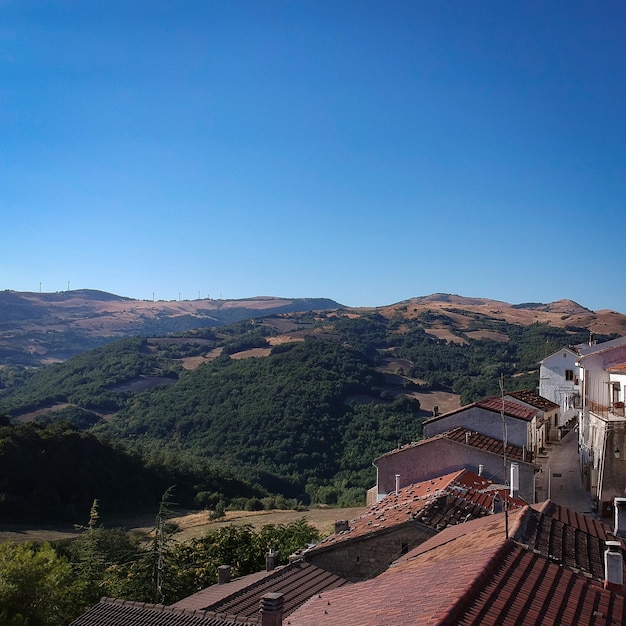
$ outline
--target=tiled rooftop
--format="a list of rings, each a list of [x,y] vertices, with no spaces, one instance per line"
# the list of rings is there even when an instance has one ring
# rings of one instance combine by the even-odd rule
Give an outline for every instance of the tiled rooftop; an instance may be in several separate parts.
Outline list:
[[[507,489],[497,485],[469,470],[461,470],[444,476],[411,485],[388,495],[380,502],[369,507],[366,512],[349,522],[347,529],[331,535],[306,552],[309,554],[330,548],[343,542],[361,540],[368,536],[383,533],[408,522],[417,521],[436,531],[478,517],[486,515],[492,511],[496,494],[502,499],[509,501],[512,507],[518,508],[527,504],[522,500],[517,498],[511,499]]]
[[[286,623],[292,626],[319,626],[340,624],[344,626],[390,626],[432,624],[487,626],[555,626],[562,624],[604,626],[626,623],[624,594],[605,590],[602,583],[564,558],[570,549],[567,545],[540,541],[531,545],[509,539],[514,537],[526,540],[536,537],[549,538],[551,524],[556,530],[566,525],[562,520],[570,516],[549,503],[541,507],[525,507],[509,513],[485,517],[447,528],[409,553],[377,578],[314,597],[290,616]],[[572,516],[576,526],[570,526],[565,533],[584,534],[585,521]],[[591,524],[592,532],[579,545],[593,544],[593,536],[603,534],[601,528]],[[545,533],[535,525],[540,518],[546,525]]]
[[[610,528],[601,522],[580,514],[571,515],[572,512],[548,502],[538,510],[532,507],[525,516],[524,521],[515,537],[516,541],[549,558],[552,562],[585,572],[598,581],[604,581],[604,554],[606,540],[622,541],[613,535]]]
[[[193,609],[254,619],[258,617],[261,597],[267,593],[283,593],[284,605],[283,615],[288,615],[312,596],[350,583],[347,580],[306,562],[297,561],[289,565],[278,568],[261,576],[257,574],[220,585],[214,585],[173,605],[179,608]]]
[[[626,373],[626,362],[620,362],[622,363],[617,363],[607,368],[608,373],[622,374]]]
[[[559,405],[537,394],[530,390],[520,390],[518,391],[508,392],[507,395],[523,402],[543,411],[552,411],[559,408]]]
[[[374,464],[379,459],[396,454],[408,448],[417,447],[430,444],[429,442],[442,439],[446,439],[473,447],[484,451],[502,456],[503,450],[503,444],[501,440],[461,427],[457,427],[451,430],[419,441],[410,443],[390,451],[375,459]],[[531,453],[523,448],[509,444],[507,446],[507,458],[512,461],[523,462],[531,462]]]
[[[456,624],[460,626],[506,626],[515,624],[548,626],[557,625],[620,625],[625,623],[626,616],[624,597],[605,590],[601,584],[557,565],[542,556],[524,549],[510,541],[508,551],[484,586],[477,591],[457,618]]]
[[[536,416],[537,412],[536,410],[527,408],[515,402],[505,399],[496,396],[494,397],[486,398],[477,402],[476,405],[485,409],[500,413],[503,409],[506,416],[520,419],[526,421],[530,421]]]
[[[537,510],[576,529],[584,532],[593,537],[598,537],[604,541],[609,540],[616,540],[612,532],[612,528],[603,522],[590,516],[579,513],[548,500],[543,503],[531,507]]]
[[[503,399],[499,396],[495,396],[486,398],[472,404],[461,407],[453,411],[429,418],[423,422],[426,424],[434,422],[451,415],[463,412],[474,407],[479,407],[491,411],[499,413],[503,411],[506,416],[526,421],[530,421],[536,416],[537,411],[523,406],[518,403],[511,400]]]
[[[81,616],[72,622],[69,626],[258,626],[258,616],[253,620],[240,619],[234,616],[217,615],[200,611],[188,611],[160,605],[150,604],[106,598],[102,598],[100,602],[92,607]]]

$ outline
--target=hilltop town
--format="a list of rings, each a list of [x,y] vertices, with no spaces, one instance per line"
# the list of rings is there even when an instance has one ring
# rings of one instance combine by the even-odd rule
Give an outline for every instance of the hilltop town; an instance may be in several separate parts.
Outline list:
[[[619,624],[625,621],[624,585],[626,522],[623,469],[626,429],[623,394],[626,381],[626,337],[598,344],[591,337],[589,343],[565,347],[541,360],[539,392],[525,390],[488,397],[446,413],[435,413],[424,422],[424,439],[388,451],[374,460],[377,482],[368,493],[368,509],[356,519],[337,521],[333,535],[292,555],[288,566],[277,567],[273,551],[267,553],[266,571],[231,581],[228,563],[220,569],[220,583],[169,606],[147,605],[104,598],[74,622],[72,626],[92,626],[111,623],[232,626],[245,624],[309,626],[340,623],[353,626],[416,624]]]

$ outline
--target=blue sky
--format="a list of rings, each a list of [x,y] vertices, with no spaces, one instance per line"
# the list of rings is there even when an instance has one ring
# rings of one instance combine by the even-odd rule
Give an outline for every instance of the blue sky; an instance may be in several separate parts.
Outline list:
[[[328,297],[350,306],[378,306],[438,291],[522,303],[570,298],[592,309],[610,308],[626,313],[626,293],[622,281],[626,166],[626,7],[623,2],[381,1],[318,1],[0,0],[0,289],[58,291],[90,287],[137,298],[182,299],[255,296]]]

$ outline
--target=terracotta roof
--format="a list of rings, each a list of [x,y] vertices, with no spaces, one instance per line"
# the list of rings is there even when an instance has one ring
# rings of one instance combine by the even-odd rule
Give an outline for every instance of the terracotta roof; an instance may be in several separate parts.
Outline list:
[[[559,405],[537,394],[530,390],[521,390],[517,391],[509,392],[506,395],[530,405],[542,411],[552,411],[560,408]]]
[[[613,535],[613,528],[602,521],[581,513],[579,513],[555,503],[550,500],[548,500],[540,504],[532,507],[540,512],[564,523],[593,537],[601,538],[603,541],[612,540],[621,540]]]
[[[485,517],[447,528],[409,553],[377,578],[316,596],[291,615],[286,623],[292,626],[320,626],[340,624],[344,626],[390,626],[430,624],[490,626],[554,626],[568,624],[601,626],[626,623],[626,611],[623,594],[603,589],[603,584],[565,562],[554,561],[551,547],[540,544],[538,549],[506,537],[523,537],[532,536],[531,523],[541,517],[548,519],[549,504],[543,507],[527,507],[509,513]],[[564,512],[553,509],[562,518]]]
[[[607,368],[608,373],[612,373],[621,374],[626,373],[626,362],[622,362],[613,365]]]
[[[288,626],[380,626],[399,626],[443,623],[450,610],[465,594],[471,572],[478,572],[497,553],[491,546],[478,551],[470,557],[422,565],[403,570],[386,572],[371,580],[355,584],[350,588],[352,594],[343,589],[314,597],[285,621]]]
[[[173,607],[191,610],[204,610],[211,605],[264,579],[271,575],[274,572],[260,571],[245,576],[241,576],[233,579],[229,582],[224,584],[213,584],[206,588],[171,605]]]
[[[419,441],[404,445],[388,452],[380,456],[374,460],[374,465],[378,459],[399,453],[406,449],[426,445],[433,441],[445,439],[470,446],[484,451],[502,456],[503,448],[503,441],[468,429],[463,427],[457,427],[450,430]],[[512,461],[531,463],[531,453],[523,448],[509,444],[507,446],[507,458]]]
[[[261,597],[267,593],[282,593],[284,601],[283,615],[287,616],[313,595],[351,583],[345,579],[304,561],[297,561],[289,565],[278,568],[270,572],[263,572],[264,576],[255,574],[221,585],[214,585],[173,605],[179,608],[193,609],[254,619],[258,618]]]
[[[527,421],[531,421],[537,414],[537,410],[527,408],[515,402],[505,399],[496,396],[494,397],[486,398],[477,402],[476,405],[482,408],[499,413],[502,411],[504,405],[504,412],[507,417],[511,417]]]
[[[610,528],[601,522],[580,514],[575,516],[565,515],[563,507],[558,507],[549,502],[538,510],[531,508],[525,516],[524,521],[515,537],[516,541],[549,558],[552,562],[582,571],[598,581],[604,581],[604,554],[607,540],[618,541],[624,546],[620,538],[613,535]],[[585,520],[595,523],[589,525]],[[624,573],[626,581],[626,569]]]
[[[486,398],[472,404],[464,406],[446,413],[426,419],[423,423],[428,424],[465,411],[472,408],[477,407],[500,414],[504,405],[504,412],[506,416],[527,421],[531,421],[537,414],[536,410],[530,409],[523,406],[518,403],[505,398],[503,403],[501,396],[495,396]]]
[[[102,598],[100,602],[92,607],[81,616],[72,622],[69,626],[256,626],[259,622],[258,616],[253,620],[240,619],[235,616],[218,615],[211,613],[184,610],[155,604],[151,604],[106,598]]]
[[[507,626],[515,624],[551,626],[566,624],[603,626],[624,624],[626,619],[624,598],[604,589],[601,584],[552,563],[544,557],[526,550],[510,541],[509,549],[483,587],[477,590],[454,623],[460,626]]]
[[[368,507],[366,512],[350,521],[347,529],[329,536],[304,553],[308,555],[351,541],[360,541],[370,536],[382,534],[409,522],[419,522],[434,531],[491,513],[496,495],[510,502],[511,507],[518,508],[527,504],[520,498],[510,498],[508,490],[469,470],[464,469],[440,477],[414,484],[389,494],[378,503]]]

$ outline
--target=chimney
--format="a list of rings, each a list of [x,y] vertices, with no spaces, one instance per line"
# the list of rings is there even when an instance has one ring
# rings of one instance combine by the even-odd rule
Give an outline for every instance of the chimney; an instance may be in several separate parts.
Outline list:
[[[484,468],[483,464],[479,464],[478,467],[478,476],[482,477],[482,473],[483,475]]]
[[[620,497],[616,497],[614,500],[614,535],[618,536],[626,540],[626,498]]]
[[[261,606],[260,610],[261,616],[260,626],[281,626],[283,619],[283,608],[284,602],[283,595],[279,593],[267,593],[262,597],[260,602]]]
[[[218,568],[218,584],[225,584],[231,581],[231,565],[220,565]]]
[[[605,552],[605,573],[604,588],[616,592],[623,593],[623,560],[621,548],[621,542],[617,541],[606,541],[607,550]]]
[[[341,532],[349,530],[349,524],[348,520],[340,520],[335,522],[334,526],[334,530],[335,534],[337,534]]]
[[[439,409],[438,405],[434,405],[433,407],[432,414],[433,412],[433,417],[437,417],[439,414]]]
[[[399,486],[400,474],[395,474],[395,494],[397,497],[399,490]]]
[[[265,556],[266,560],[266,571],[269,572],[274,570],[278,566],[280,555],[278,551],[274,551],[271,547]]]

